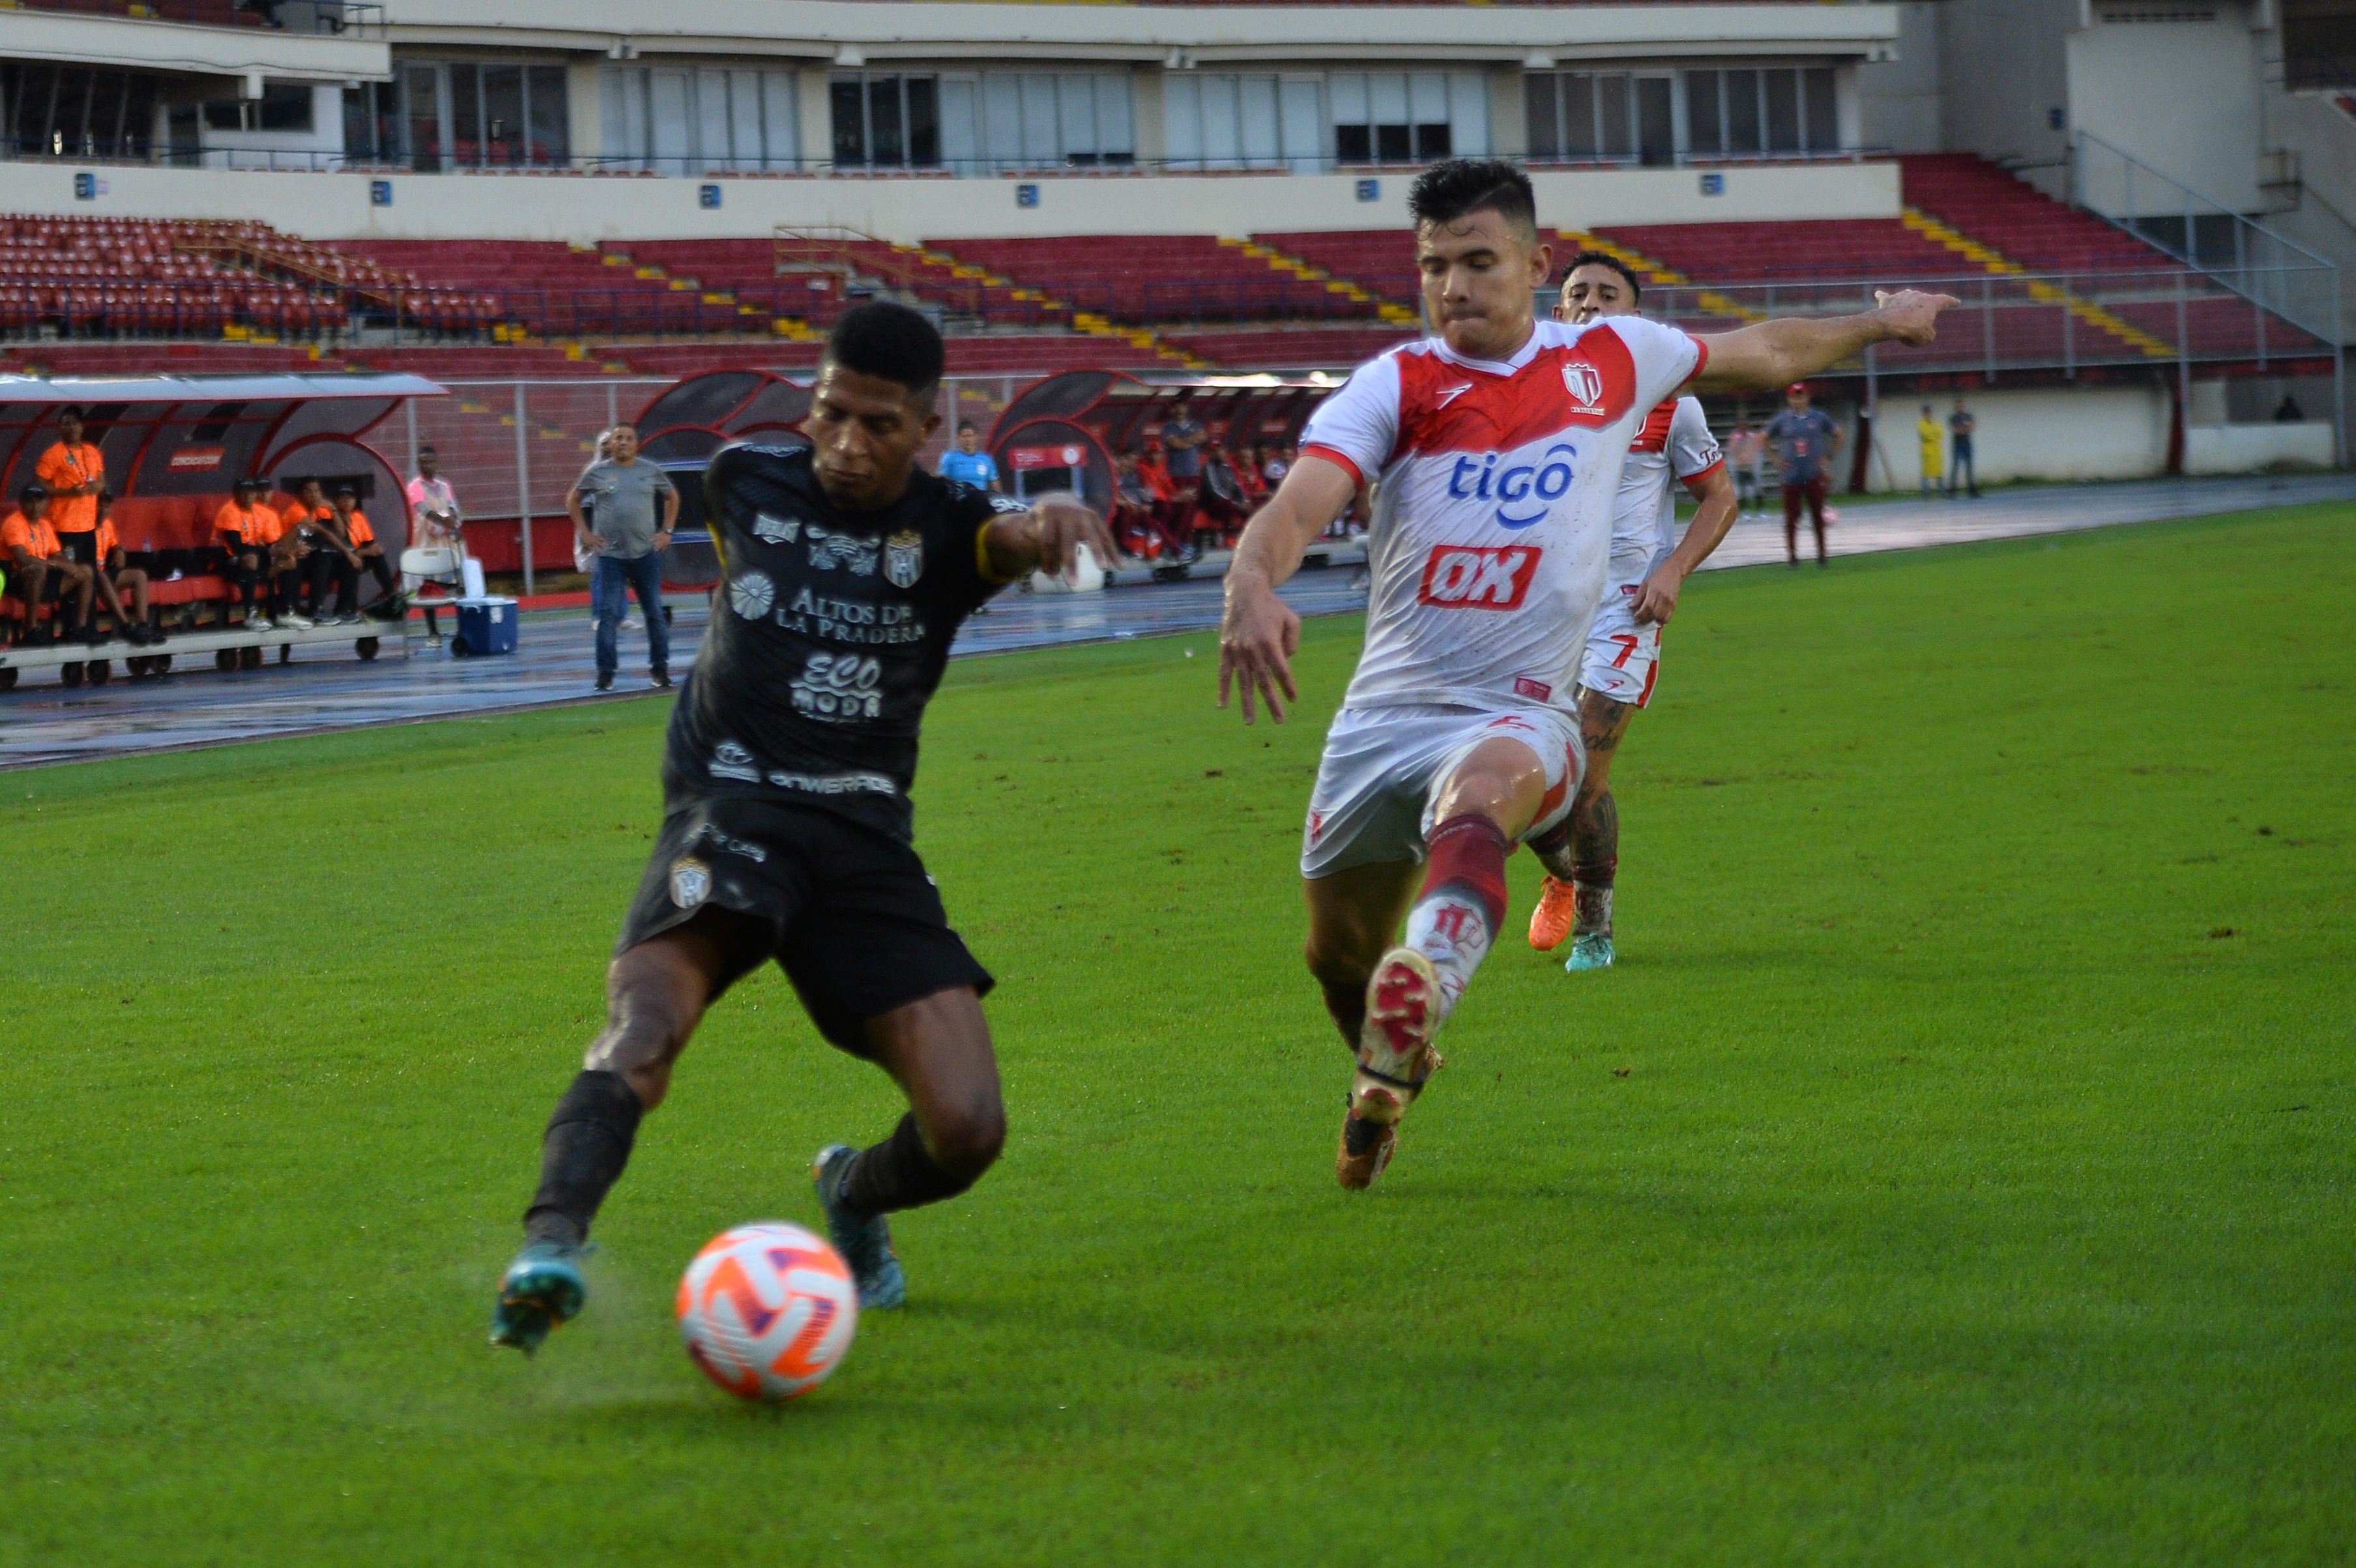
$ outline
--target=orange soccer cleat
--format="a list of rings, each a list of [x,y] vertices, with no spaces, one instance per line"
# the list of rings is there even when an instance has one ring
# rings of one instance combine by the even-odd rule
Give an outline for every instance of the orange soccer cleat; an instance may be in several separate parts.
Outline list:
[[[1540,899],[1531,917],[1527,940],[1534,950],[1543,952],[1554,950],[1572,930],[1576,914],[1575,885],[1547,875],[1543,880]]]

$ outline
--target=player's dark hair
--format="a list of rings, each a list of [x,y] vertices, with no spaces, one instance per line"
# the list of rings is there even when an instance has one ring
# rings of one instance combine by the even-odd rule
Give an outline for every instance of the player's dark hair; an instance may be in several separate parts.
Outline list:
[[[877,301],[853,306],[836,320],[828,335],[824,360],[838,368],[902,384],[911,403],[929,404],[945,369],[945,352],[939,331],[919,312],[899,304]]]
[[[1532,184],[1523,170],[1501,159],[1456,159],[1436,163],[1418,176],[1408,192],[1408,210],[1415,224],[1447,225],[1483,210],[1494,211],[1523,233],[1535,238],[1537,209]]]
[[[1620,258],[1604,252],[1590,249],[1581,251],[1572,257],[1565,274],[1566,285],[1571,274],[1585,265],[1600,265],[1617,272],[1628,285],[1632,301],[1641,300],[1642,285],[1630,265]]]
[[[80,420],[87,419],[83,406],[78,403],[69,403],[60,407],[57,412],[56,418],[60,422],[68,416]]]
[[[958,431],[960,435],[968,431],[975,431],[978,435],[978,427],[973,421],[960,421],[958,426]]]
[[[28,503],[35,500],[45,500],[50,498],[50,491],[44,483],[37,480],[27,484],[19,490],[19,502]]]

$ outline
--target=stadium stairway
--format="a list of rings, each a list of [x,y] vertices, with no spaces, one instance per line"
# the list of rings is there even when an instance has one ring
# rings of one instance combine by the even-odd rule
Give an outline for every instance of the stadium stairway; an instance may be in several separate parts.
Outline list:
[[[1379,319],[1392,326],[1413,328],[1420,321],[1417,312],[1389,299],[1380,297],[1357,283],[1343,278],[1302,258],[1256,240],[1223,237],[1216,241],[1221,246],[1233,247],[1242,254],[1262,262],[1274,273],[1318,285],[1344,299],[1364,306]]]

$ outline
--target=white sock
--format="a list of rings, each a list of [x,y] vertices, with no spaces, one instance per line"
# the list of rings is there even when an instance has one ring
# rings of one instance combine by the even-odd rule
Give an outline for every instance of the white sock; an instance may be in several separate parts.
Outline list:
[[[1494,935],[1482,903],[1452,886],[1424,894],[1410,909],[1406,925],[1405,943],[1430,961],[1438,975],[1440,1021],[1444,1022],[1455,1007],[1473,974],[1492,946]]]

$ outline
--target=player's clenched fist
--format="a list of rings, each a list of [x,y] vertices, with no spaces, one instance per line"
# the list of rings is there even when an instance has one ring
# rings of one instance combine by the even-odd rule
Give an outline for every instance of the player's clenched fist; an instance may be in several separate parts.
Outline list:
[[[1285,703],[1298,698],[1289,661],[1300,644],[1300,618],[1266,585],[1230,570],[1221,634],[1218,698],[1220,706],[1226,707],[1231,690],[1239,690],[1244,722],[1255,722],[1256,697],[1264,702],[1273,721],[1283,722]]]
[[[1030,512],[1027,524],[1033,532],[1037,569],[1052,575],[1067,575],[1076,571],[1079,563],[1078,547],[1085,544],[1107,571],[1114,568],[1119,550],[1100,516],[1073,497],[1044,497]]]

